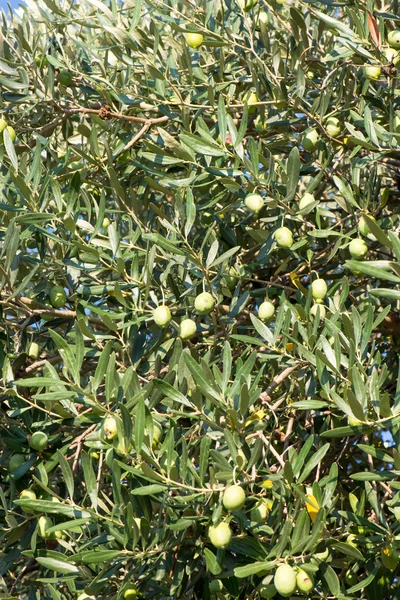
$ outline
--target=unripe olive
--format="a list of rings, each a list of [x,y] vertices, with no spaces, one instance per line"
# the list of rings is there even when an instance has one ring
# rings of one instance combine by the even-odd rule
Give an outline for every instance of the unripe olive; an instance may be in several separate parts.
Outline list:
[[[250,11],[251,9],[255,7],[258,2],[258,0],[236,0],[238,1],[238,5],[246,12]]]
[[[245,502],[246,498],[245,493],[242,487],[237,485],[232,485],[225,490],[222,501],[224,506],[226,510],[234,512],[240,510],[243,506]]]
[[[315,202],[315,198],[313,194],[306,192],[300,200],[299,204],[299,208],[301,211],[303,210],[309,205]]]
[[[267,11],[260,11],[258,16],[260,24],[262,24],[267,25],[269,21],[269,16]]]
[[[356,238],[351,241],[349,245],[349,251],[353,259],[357,260],[361,260],[364,258],[368,251],[368,247],[364,240],[360,239],[361,238]]]
[[[323,279],[315,279],[311,284],[311,289],[312,295],[315,300],[323,300],[325,297],[327,293],[327,285],[325,280]]]
[[[396,68],[400,63],[400,56],[398,50],[389,47],[389,48],[386,47],[381,49],[381,51],[388,62],[391,62]]]
[[[1,118],[0,119],[0,133],[1,133],[6,129],[7,125],[7,121],[5,119]]]
[[[47,516],[41,516],[38,520],[38,524],[39,534],[42,538],[47,539],[54,539],[55,537],[54,533],[50,534],[48,533],[48,529],[52,527],[53,523],[51,518]]]
[[[256,93],[254,91],[250,93],[250,94],[246,100],[246,101],[248,105],[248,114],[251,115],[255,113],[257,109],[257,106],[254,106],[254,103],[258,103],[259,99]]]
[[[27,490],[22,490],[20,494],[20,499],[35,500],[37,499],[36,493],[31,490],[25,489]],[[31,514],[35,511],[34,510],[26,508],[23,509],[26,514]]]
[[[212,581],[211,581],[209,585],[209,591],[212,592],[216,593],[218,592],[222,592],[224,588],[223,584],[221,580],[216,579]]]
[[[72,82],[72,76],[70,72],[65,70],[62,70],[58,75],[57,79],[60,84],[66,87],[70,86]]]
[[[329,136],[335,138],[336,138],[340,135],[341,131],[341,127],[339,119],[338,119],[334,117],[329,117],[326,123],[326,130]]]
[[[63,287],[59,286],[54,286],[51,290],[49,295],[51,304],[54,308],[58,309],[63,307],[65,305],[67,298],[66,293]]]
[[[38,498],[37,497],[34,491],[27,489],[26,490],[22,490],[20,494],[20,499],[30,499],[34,500]]]
[[[25,456],[21,454],[13,454],[10,459],[9,462],[9,469],[11,472],[15,470],[23,464],[25,463]]]
[[[290,597],[294,592],[296,588],[296,573],[290,565],[286,564],[279,566],[275,573],[274,580],[274,584],[279,594],[284,597]]]
[[[304,149],[308,152],[313,152],[318,144],[319,138],[318,130],[314,129],[313,129],[306,131],[302,138],[302,145]]]
[[[215,302],[213,296],[208,292],[203,292],[195,298],[194,306],[197,313],[202,314],[208,314],[213,310]]]
[[[29,444],[32,449],[38,451],[42,451],[47,447],[48,443],[48,438],[47,434],[41,431],[38,431],[33,433],[29,441]]]
[[[278,246],[282,248],[290,248],[293,244],[293,238],[292,233],[289,228],[285,227],[279,227],[275,232],[275,239]]]
[[[159,305],[153,312],[153,318],[155,323],[161,328],[163,328],[167,326],[171,320],[171,314],[169,308],[165,305]]]
[[[190,33],[185,34],[186,41],[189,46],[194,49],[196,49],[201,46],[204,40],[203,34],[199,33],[192,33],[188,32]]]
[[[28,349],[28,357],[35,360],[38,358],[40,351],[39,345],[35,342],[31,342]]]
[[[229,274],[224,276],[223,281],[223,282],[229,289],[233,289],[237,286],[238,278],[239,274],[235,268],[236,267],[230,267],[229,272]]]
[[[8,131],[11,141],[13,142],[15,141],[17,136],[16,132],[14,128],[10,126],[7,126],[6,129]]]
[[[258,523],[262,523],[266,520],[268,513],[268,507],[266,503],[264,502],[260,502],[252,509],[250,513],[250,517],[251,521]]]
[[[110,226],[111,222],[109,218],[108,217],[104,217],[103,221],[102,222],[102,227],[106,229],[107,228]]]
[[[368,236],[371,232],[366,219],[365,219],[364,215],[361,215],[361,216],[358,223],[358,229],[361,234],[365,236]],[[372,220],[376,222],[375,218],[371,215],[367,216]]]
[[[301,569],[299,569],[296,576],[296,582],[297,586],[300,591],[308,593],[312,591],[314,587],[314,582],[312,576],[308,574],[308,573]]]
[[[258,311],[258,315],[259,319],[263,321],[266,321],[270,320],[273,316],[275,312],[275,308],[272,302],[268,301],[265,301],[259,306]]]
[[[387,40],[390,47],[396,49],[400,49],[400,30],[398,29],[393,31],[389,32]]]
[[[262,196],[256,193],[251,193],[253,194],[248,194],[245,199],[244,202],[246,206],[250,211],[254,213],[258,213],[263,207],[264,203]]]
[[[317,315],[318,310],[319,311],[319,315],[320,321],[324,320],[326,315],[326,311],[325,307],[321,304],[315,303],[310,309],[310,314],[314,317],[318,316]]]
[[[266,131],[267,129],[267,124],[263,116],[262,115],[258,115],[256,119],[254,121],[253,125],[256,131],[261,132]]]
[[[125,590],[123,596],[125,600],[134,600],[136,599],[138,595],[138,591],[136,587],[132,585],[129,585]]]
[[[377,80],[380,78],[381,74],[381,69],[379,66],[367,65],[364,68],[364,74],[366,78],[373,80]]]
[[[153,426],[153,430],[152,447],[155,448],[161,440],[162,434],[163,433],[161,425],[156,421],[155,421]]]
[[[348,570],[345,575],[345,581],[349,586],[353,586],[357,584],[358,580],[358,579],[357,575],[350,570]]]
[[[179,326],[179,337],[184,340],[187,340],[193,337],[196,333],[197,328],[196,323],[194,320],[190,319],[186,319],[182,320]]]
[[[228,524],[224,522],[222,522],[217,525],[209,527],[208,535],[211,542],[216,548],[222,549],[226,549],[231,541],[232,537],[232,532]]]
[[[277,595],[277,590],[274,584],[266,584],[264,585],[262,584],[259,589],[260,597],[264,599],[268,599],[273,598]]]
[[[109,416],[105,419],[103,427],[104,435],[107,440],[112,440],[118,437],[118,427],[116,419],[112,416]]]

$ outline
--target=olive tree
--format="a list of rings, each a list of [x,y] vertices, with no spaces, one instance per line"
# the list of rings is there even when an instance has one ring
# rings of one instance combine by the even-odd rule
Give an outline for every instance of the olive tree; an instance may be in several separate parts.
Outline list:
[[[400,429],[399,339],[400,261],[399,220],[400,113],[397,65],[400,60],[397,5],[266,0],[28,0],[17,11],[2,14],[0,45],[0,194],[0,361],[1,371],[0,472],[0,597],[39,600],[166,598],[210,599],[308,598],[381,600],[400,598],[398,567],[400,556]]]

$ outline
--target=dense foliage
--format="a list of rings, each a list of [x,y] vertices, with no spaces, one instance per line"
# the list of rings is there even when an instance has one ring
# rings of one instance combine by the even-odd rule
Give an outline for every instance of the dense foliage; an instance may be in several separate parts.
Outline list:
[[[1,405],[0,428],[0,597],[56,600],[134,598],[179,599],[293,597],[382,600],[400,598],[398,568],[400,553],[400,420],[399,347],[400,253],[398,203],[400,120],[398,60],[397,4],[352,3],[234,0],[29,0],[26,6],[2,16],[0,44],[0,184],[0,323]]]

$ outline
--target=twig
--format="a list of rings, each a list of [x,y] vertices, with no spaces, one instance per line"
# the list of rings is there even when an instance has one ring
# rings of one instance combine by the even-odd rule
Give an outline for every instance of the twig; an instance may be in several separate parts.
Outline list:
[[[287,368],[274,378],[270,385],[267,387],[266,391],[261,393],[259,399],[264,403],[270,402],[272,399],[270,395],[289,375],[299,368],[298,364]],[[274,411],[283,403],[285,399],[283,398],[275,403],[272,407],[271,411]]]
[[[92,424],[86,431],[76,438],[72,444],[71,444],[70,448],[74,448],[76,445],[76,450],[72,467],[72,471],[74,472],[76,470],[82,445],[83,440],[85,439],[87,435],[97,427],[97,424]]]
[[[134,137],[124,146],[123,151],[123,152],[128,150],[147,132],[151,125],[151,123],[145,123],[144,125]]]

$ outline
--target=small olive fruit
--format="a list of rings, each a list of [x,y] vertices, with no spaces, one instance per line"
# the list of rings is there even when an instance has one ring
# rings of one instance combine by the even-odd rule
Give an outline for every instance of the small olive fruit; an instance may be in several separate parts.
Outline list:
[[[213,310],[215,302],[213,296],[208,292],[201,292],[195,299],[194,306],[197,313],[202,314],[208,314]]]
[[[389,32],[387,40],[390,47],[396,49],[400,49],[400,30],[395,30],[390,32]]]
[[[13,142],[15,141],[17,136],[16,132],[14,128],[10,126],[7,126],[6,129],[7,130],[11,140]]]
[[[315,303],[310,309],[310,314],[314,317],[316,317],[319,310],[319,314],[320,322],[324,320],[326,315],[326,311],[325,307],[321,304]]]
[[[34,500],[38,498],[37,497],[34,491],[27,489],[23,490],[22,490],[20,494],[20,499],[30,499]]]
[[[159,305],[153,312],[153,318],[155,323],[161,328],[163,328],[167,326],[171,320],[171,314],[169,308],[165,305]]]
[[[274,584],[261,584],[260,588],[259,589],[260,597],[264,599],[268,599],[273,598],[277,595],[277,590]]]
[[[211,581],[209,585],[209,591],[212,592],[216,593],[217,592],[222,592],[224,588],[222,581],[218,579],[214,579],[216,580]]]
[[[36,500],[37,497],[35,493],[31,490],[25,489],[26,490],[22,490],[19,497],[23,500],[23,499],[32,500]],[[31,509],[25,508],[23,509],[26,514],[32,514],[34,511]]]
[[[265,502],[261,502],[257,504],[256,504],[252,510],[250,512],[250,517],[251,521],[258,523],[262,523],[266,520],[268,513],[268,507],[266,503]]]
[[[5,119],[1,118],[0,119],[0,133],[4,131],[6,129],[7,125],[7,121]]]
[[[315,279],[311,284],[311,289],[312,295],[315,300],[323,300],[325,297],[327,293],[327,285],[325,280],[323,279]]]
[[[260,24],[267,25],[269,21],[269,16],[267,11],[260,11],[258,16],[259,22]]]
[[[184,340],[187,340],[193,337],[196,333],[197,326],[195,321],[191,319],[185,319],[183,320],[182,320],[179,326],[179,337]]]
[[[186,41],[189,46],[194,49],[196,49],[201,46],[204,40],[203,34],[199,33],[188,33],[186,34],[185,35]]]
[[[32,359],[37,359],[39,355],[40,351],[39,345],[35,342],[31,342],[28,349],[28,357]]]
[[[299,205],[299,209],[303,211],[306,207],[315,202],[315,198],[313,194],[306,192],[300,200]]]
[[[345,575],[345,581],[347,585],[352,586],[356,585],[357,581],[358,583],[358,579],[357,575],[350,570],[348,570]]]
[[[21,454],[15,454],[11,456],[9,463],[9,470],[12,472],[25,463],[25,456]]]
[[[246,206],[250,211],[254,213],[258,213],[263,207],[264,204],[262,196],[256,193],[252,193],[247,195],[244,202]]]
[[[396,49],[388,47],[385,47],[380,50],[387,61],[392,63],[396,67],[399,65],[400,61],[400,55],[398,51]]]
[[[275,308],[272,302],[268,301],[265,301],[259,306],[258,311],[258,315],[259,319],[263,321],[266,321],[270,320],[273,316],[275,312]]]
[[[279,594],[284,597],[290,597],[296,589],[296,573],[290,565],[284,564],[277,568],[274,578],[274,584]]]
[[[236,287],[238,280],[239,274],[233,265],[229,270],[229,274],[224,276],[223,280],[223,284],[230,289],[234,289]]]
[[[138,591],[136,587],[133,585],[129,585],[125,590],[123,596],[125,600],[134,600],[136,599],[138,595]]]
[[[250,93],[250,94],[246,99],[246,101],[248,105],[248,114],[251,115],[255,113],[257,109],[257,106],[253,105],[259,101],[259,99],[256,93],[254,91]]]
[[[378,66],[366,65],[364,68],[364,75],[369,79],[373,80],[377,80],[380,78],[381,72],[381,68]]]
[[[63,287],[59,286],[55,286],[51,289],[50,294],[50,301],[52,306],[57,309],[62,308],[66,303],[67,298],[66,293]]]
[[[110,226],[111,222],[109,218],[108,217],[104,217],[103,221],[102,222],[102,227],[106,229],[107,228]]]
[[[257,5],[258,1],[259,0],[238,0],[238,5],[245,11],[243,12],[248,12]]]
[[[118,427],[116,419],[112,416],[109,416],[105,419],[103,427],[104,435],[107,440],[112,440],[118,437]]]
[[[302,145],[304,149],[308,152],[313,152],[318,144],[319,138],[318,130],[314,129],[313,129],[306,131],[302,138]]]
[[[312,591],[314,586],[314,582],[312,576],[308,574],[308,573],[301,569],[299,569],[297,573],[296,578],[297,588],[301,591],[307,593],[311,592]]]
[[[329,136],[335,138],[336,138],[340,135],[341,131],[341,127],[339,119],[335,117],[330,117],[327,119],[326,126],[326,130]]]
[[[351,241],[349,245],[349,251],[353,259],[357,260],[361,260],[364,258],[368,251],[368,247],[364,240],[360,238],[356,238]]]
[[[209,527],[208,535],[210,540],[214,547],[221,549],[226,549],[231,541],[232,537],[232,532],[228,524],[224,522],[222,522],[217,525]]]
[[[153,426],[153,430],[152,447],[154,448],[157,446],[161,439],[162,435],[163,432],[162,427],[157,421],[155,421]]]
[[[358,223],[358,229],[361,234],[365,236],[368,236],[371,232],[371,231],[369,227],[364,215],[361,215],[361,216]],[[372,221],[376,222],[375,218],[371,215],[368,215],[369,219],[374,220]]]
[[[42,451],[47,447],[48,443],[48,438],[47,434],[41,431],[38,431],[33,433],[29,441],[29,444],[32,449],[38,451]]]
[[[66,87],[70,86],[72,82],[72,76],[70,72],[65,70],[63,70],[59,72],[58,77],[58,82],[62,85]]]
[[[279,227],[275,232],[275,239],[278,246],[282,248],[290,248],[293,244],[293,238],[292,233],[289,228],[285,227]]]
[[[55,533],[51,534],[48,533],[48,529],[52,527],[53,523],[51,518],[47,516],[41,516],[38,520],[39,535],[43,538],[46,539],[55,538],[54,534]]]
[[[232,485],[225,490],[222,501],[224,506],[226,510],[234,512],[240,510],[243,506],[245,502],[246,498],[245,493],[242,487],[237,485]]]

